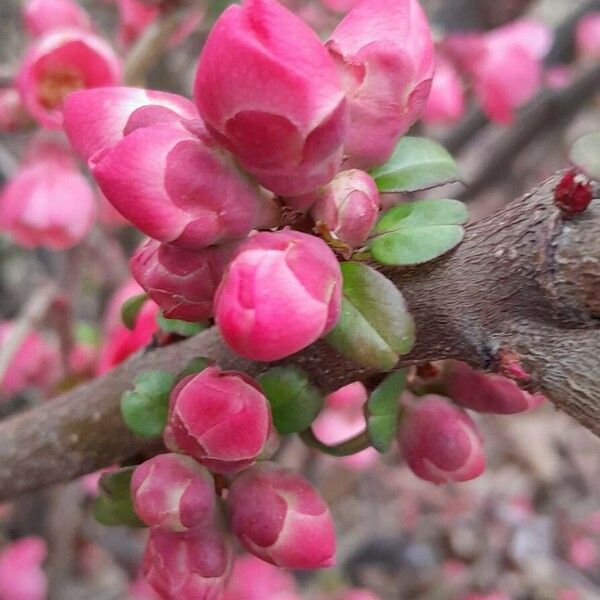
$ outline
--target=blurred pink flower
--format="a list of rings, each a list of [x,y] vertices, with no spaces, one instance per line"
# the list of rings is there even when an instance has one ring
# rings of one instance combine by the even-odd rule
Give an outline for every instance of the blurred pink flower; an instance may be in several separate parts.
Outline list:
[[[109,44],[95,34],[79,29],[60,29],[51,31],[35,41],[26,53],[19,70],[16,81],[25,107],[28,111],[43,127],[60,129],[63,120],[62,109],[66,97],[74,91],[86,88],[115,85],[119,83],[121,76],[121,62]]]
[[[583,16],[577,25],[576,34],[576,41],[577,51],[580,57],[592,61],[596,61],[600,59],[600,11],[594,11]]]
[[[41,565],[46,558],[47,550],[45,541],[39,537],[28,537],[13,542],[0,550],[0,600],[45,600],[47,591],[47,579]]]
[[[432,84],[429,96],[421,118],[427,125],[446,125],[454,123],[461,118],[465,110],[465,98],[463,86],[460,76],[453,64],[439,52],[436,57],[436,65]]]
[[[27,32],[32,36],[37,37],[54,30],[69,27],[85,30],[91,30],[91,22],[89,16],[83,8],[74,0],[25,0],[23,7],[23,18]]]

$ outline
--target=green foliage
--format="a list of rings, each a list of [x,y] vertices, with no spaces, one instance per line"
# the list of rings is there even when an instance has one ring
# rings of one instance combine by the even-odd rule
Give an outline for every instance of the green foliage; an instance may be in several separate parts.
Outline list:
[[[99,494],[93,506],[93,513],[96,520],[104,526],[118,526],[141,527],[145,526],[135,513],[130,494],[130,488],[134,467],[128,467],[115,472],[106,473],[101,476],[99,484]]]
[[[389,279],[368,265],[357,262],[346,262],[341,265],[343,277],[343,294],[341,316],[335,327],[325,340],[342,354],[362,366],[386,370],[392,369],[401,355],[408,353],[414,344],[414,324],[401,293]]]
[[[371,394],[365,408],[365,414],[367,425],[367,432],[372,446],[382,453],[388,451],[396,434],[400,409],[400,398],[405,388],[406,376],[405,371],[396,371],[386,377],[381,383]]]
[[[121,412],[124,420],[129,428],[137,435],[150,438],[160,436],[166,424],[168,412],[169,395],[175,382],[175,377],[169,373],[162,371],[148,371],[139,375],[134,381],[134,389],[126,391],[122,396],[121,405]]]
[[[160,329],[165,332],[176,334],[183,337],[190,337],[204,330],[209,326],[205,323],[197,323],[174,319],[166,318],[161,311],[157,316],[157,323]]]
[[[398,205],[387,211],[380,219],[373,230],[369,245],[373,258],[382,264],[391,265],[411,265],[423,263],[436,258],[447,252],[461,242],[464,236],[464,230],[462,226],[469,218],[467,206],[457,200],[419,200]]]
[[[292,366],[275,367],[262,374],[258,379],[264,393],[271,405],[274,425],[277,431],[281,434],[296,433],[307,429],[314,420],[322,408],[323,400],[321,392],[311,384],[307,376],[300,368]]]
[[[452,157],[444,147],[434,141],[424,138],[406,136],[401,138],[389,160],[371,172],[380,192],[412,192],[432,188],[460,180],[457,166]]]
[[[132,297],[125,301],[121,308],[121,317],[122,321],[127,328],[131,330],[135,327],[135,323],[139,313],[145,303],[148,299],[148,295],[144,293]]]

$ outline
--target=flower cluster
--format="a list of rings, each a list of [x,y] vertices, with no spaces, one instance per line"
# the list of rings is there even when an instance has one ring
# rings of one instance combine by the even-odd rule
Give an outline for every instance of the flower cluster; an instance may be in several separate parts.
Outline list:
[[[131,494],[136,514],[151,529],[143,566],[147,580],[163,597],[181,600],[196,598],[221,599],[231,571],[233,550],[229,527],[248,551],[267,562],[286,568],[317,568],[333,564],[336,539],[329,509],[314,488],[301,476],[264,461],[254,465],[257,458],[267,456],[274,434],[270,406],[258,383],[242,373],[221,370],[215,366],[209,366],[199,373],[185,378],[171,391],[168,424],[164,432],[165,445],[176,453],[158,455],[137,467],[131,481]],[[220,496],[224,485],[228,488],[224,501]]]
[[[252,359],[272,362],[301,350],[333,329],[341,310],[341,273],[336,255],[322,238],[283,227],[287,206],[299,207],[324,237],[349,251],[364,245],[381,209],[375,181],[363,170],[381,164],[390,156],[397,141],[419,117],[429,90],[433,71],[433,48],[426,18],[416,0],[364,0],[342,20],[325,45],[304,22],[272,0],[249,0],[241,6],[230,6],[217,20],[200,55],[194,87],[194,102],[171,94],[119,87],[99,87],[70,94],[64,105],[64,128],[73,146],[89,166],[102,191],[116,209],[152,239],[135,253],[130,265],[135,278],[169,318],[199,322],[214,317],[224,339],[237,353]]]

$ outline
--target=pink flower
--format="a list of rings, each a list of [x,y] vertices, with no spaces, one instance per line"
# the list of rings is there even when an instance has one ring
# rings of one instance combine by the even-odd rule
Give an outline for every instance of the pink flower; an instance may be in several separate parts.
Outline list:
[[[63,120],[62,109],[65,99],[71,92],[86,88],[116,85],[121,77],[121,63],[109,44],[94,34],[79,29],[61,29],[50,32],[39,39],[29,48],[21,65],[17,78],[17,86],[21,94],[23,102],[28,111],[43,127],[60,128]]]
[[[569,562],[579,569],[586,570],[594,569],[600,561],[600,555],[598,546],[591,537],[584,536],[578,536],[569,543],[568,550],[568,556]]]
[[[45,600],[47,591],[47,578],[42,569],[42,564],[46,557],[47,551],[45,541],[38,537],[27,537],[14,542],[3,548],[0,552],[0,600]]]
[[[266,561],[284,568],[308,569],[332,566],[335,561],[335,534],[329,509],[316,490],[301,475],[282,469],[271,463],[261,463],[244,472],[235,479],[229,490],[228,501],[231,527],[245,548],[254,555]]]
[[[341,172],[328,184],[323,188],[321,196],[312,209],[311,213],[315,221],[322,221],[332,233],[343,242],[354,248],[359,247],[364,244],[377,220],[380,206],[379,193],[375,182],[369,174],[363,171],[354,169]]]
[[[408,465],[417,476],[437,484],[453,481],[467,481],[480,475],[485,467],[485,457],[483,453],[482,438],[474,423],[466,413],[440,396],[428,395],[414,401],[411,405],[406,407],[399,431],[398,440],[401,450]]]
[[[36,387],[47,389],[53,386],[59,379],[61,372],[59,349],[56,344],[50,343],[37,332],[30,332],[17,349],[9,363],[4,375],[0,380],[0,395],[13,395],[29,387]],[[0,347],[5,344],[14,331],[15,323],[10,321],[0,321]]]
[[[506,124],[512,122],[515,110],[530,100],[540,87],[543,77],[542,60],[550,48],[552,37],[548,27],[538,22],[522,19],[484,34],[452,35],[444,43],[444,48],[472,78],[475,93],[478,98],[483,110],[491,120]]]
[[[231,569],[232,555],[231,543],[221,524],[215,522],[201,528],[182,533],[164,531],[157,528],[151,528],[143,560],[143,572],[148,582],[159,594],[163,600],[220,600]]]
[[[254,360],[273,361],[297,352],[332,330],[339,316],[341,307],[341,272],[335,256],[329,247],[318,237],[294,231],[285,230],[274,233],[258,233],[244,243],[229,266],[217,291],[215,302],[216,321],[225,341],[238,353]]]
[[[216,505],[215,481],[207,470],[190,457],[176,454],[160,454],[146,461],[135,469],[131,482],[131,494],[135,511],[142,521],[151,527],[157,527],[167,531],[185,531],[201,526],[214,517]]]
[[[417,0],[363,0],[350,11],[333,32],[327,44],[342,76],[346,89],[350,112],[350,130],[345,149],[348,159],[344,166],[367,170],[386,161],[392,153],[397,141],[419,117],[425,105],[433,76],[433,45],[427,19]]]
[[[185,452],[213,471],[221,473],[234,473],[252,464],[264,448],[271,431],[271,416],[269,403],[254,380],[245,374],[232,371],[223,371],[213,366],[205,369],[197,375],[188,376],[179,383],[171,393],[168,424],[164,434],[165,443],[170,450]]]
[[[294,598],[301,599],[297,595],[294,577],[289,573],[262,560],[252,555],[245,555],[240,557],[235,561],[232,573],[224,594],[220,600],[290,600]]]
[[[23,106],[19,92],[14,88],[0,88],[0,132],[10,132],[18,130],[25,126],[29,122],[29,118]]]
[[[150,237],[191,249],[198,249],[222,242],[244,238],[252,228],[274,225],[276,216],[273,204],[237,167],[232,157],[218,146],[207,134],[196,131],[202,137],[197,137],[183,123],[169,122],[139,128],[122,139],[113,149],[90,161],[93,173],[103,192],[119,212]]]
[[[592,61],[596,61],[600,59],[600,11],[594,11],[583,16],[577,24],[576,33],[576,42],[577,52],[580,57]]]
[[[341,161],[346,129],[346,109],[344,96],[334,64],[315,33],[297,17],[273,0],[247,0],[242,6],[235,5],[227,8],[217,21],[204,46],[199,62],[195,85],[195,97],[201,115],[211,132],[238,157],[243,167],[265,187],[279,195],[298,195],[312,191],[333,178]]]
[[[123,138],[138,129],[163,122],[177,122],[198,120],[198,114],[194,104],[189,100],[181,96],[165,92],[126,87],[107,87],[84,90],[69,95],[64,104],[64,128],[73,147],[86,162],[93,158],[97,162],[103,153],[117,145]]]
[[[574,79],[575,71],[571,66],[565,65],[557,65],[546,70],[545,75],[545,83],[548,88],[553,89],[563,89],[569,86]]]
[[[138,314],[133,330],[128,329],[124,324],[118,323],[108,330],[103,345],[101,349],[97,367],[97,374],[103,374],[122,362],[133,353],[149,344],[158,327],[156,321],[159,310],[157,305],[151,301],[147,301]]]
[[[224,272],[235,250],[235,245],[215,246],[195,251],[151,240],[137,250],[130,262],[131,272],[153,300],[163,309],[165,317],[195,322],[206,320],[213,316],[213,299]]]
[[[19,245],[28,248],[43,246],[58,250],[68,249],[82,241],[92,227],[96,213],[96,203],[93,191],[89,183],[79,171],[72,157],[57,145],[44,146],[43,142],[30,152],[30,160],[24,164],[10,181],[0,196],[0,228],[9,233]]]
[[[23,8],[23,18],[26,29],[30,35],[37,37],[57,29],[66,28],[74,28],[84,30],[91,30],[91,23],[88,14],[73,0],[25,0]]]
[[[338,444],[356,435],[365,429],[366,424],[363,412],[363,407],[368,397],[367,392],[362,383],[356,382],[341,388],[325,398],[325,406],[312,425],[313,430],[318,439],[327,444]],[[377,459],[378,453],[374,448],[370,448],[353,455],[338,459],[343,465],[351,469],[362,470],[373,464]]]
[[[534,409],[545,401],[545,397],[541,393],[531,394],[520,388],[516,381],[497,374],[490,374],[475,370],[465,363],[456,361],[449,361],[448,370],[444,377],[447,395],[456,402],[467,408],[482,412],[502,414],[512,414]]]
[[[128,48],[160,15],[160,10],[159,6],[153,6],[137,0],[116,0],[119,12],[119,29],[118,38],[121,45]],[[199,25],[204,15],[203,10],[196,10],[189,13],[183,25],[170,37],[169,45],[174,46],[184,41]]]
[[[428,100],[421,116],[423,122],[429,125],[449,125],[459,120],[465,112],[465,100],[463,86],[458,72],[452,63],[441,54],[437,54],[435,72]]]

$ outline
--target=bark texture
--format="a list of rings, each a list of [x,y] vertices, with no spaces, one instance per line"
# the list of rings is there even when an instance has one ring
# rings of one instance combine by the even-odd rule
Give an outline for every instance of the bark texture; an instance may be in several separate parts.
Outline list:
[[[560,174],[490,217],[468,227],[464,242],[453,252],[419,269],[381,269],[393,280],[405,296],[417,326],[417,343],[412,352],[401,360],[397,367],[448,358],[462,359],[479,368],[494,370],[501,350],[517,352],[535,384],[558,406],[600,436],[600,387],[597,376],[600,370],[600,202],[594,201],[586,213],[570,221],[563,220],[553,203],[553,192]],[[119,412],[120,397],[138,373],[150,369],[180,370],[195,356],[209,356],[226,368],[242,370],[256,376],[268,366],[236,357],[225,346],[213,328],[183,342],[134,356],[110,373],[61,396],[44,405],[0,423],[0,499],[70,479],[131,456],[148,446],[148,442],[135,438],[124,425]],[[301,365],[325,391],[374,374],[345,360],[323,342],[319,342],[285,361]]]

